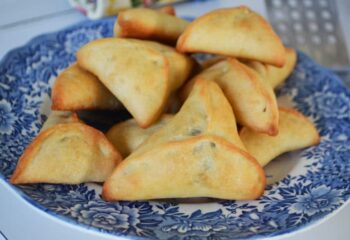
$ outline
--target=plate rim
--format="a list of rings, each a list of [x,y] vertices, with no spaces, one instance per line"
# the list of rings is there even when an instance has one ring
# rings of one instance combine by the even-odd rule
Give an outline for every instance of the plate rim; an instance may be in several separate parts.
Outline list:
[[[50,217],[53,221],[57,221],[69,227],[72,227],[79,231],[85,231],[88,233],[93,233],[105,237],[110,237],[118,239],[133,240],[144,240],[148,238],[145,238],[134,236],[116,235],[111,233],[100,231],[95,227],[88,227],[87,225],[76,222],[67,217],[59,215],[53,211],[42,206],[22,191],[13,185],[5,178],[0,171],[0,180],[3,184],[8,189],[14,194],[14,196],[20,200],[29,207],[36,210],[39,214],[47,216],[45,217]],[[314,221],[302,226],[295,230],[285,232],[278,235],[270,236],[259,236],[256,238],[243,238],[246,239],[271,239],[275,240],[284,239],[292,236],[296,234],[303,233],[315,228],[322,224],[326,222],[335,216],[350,204],[350,197],[341,206],[337,208],[332,212],[327,215],[323,218],[319,218]]]

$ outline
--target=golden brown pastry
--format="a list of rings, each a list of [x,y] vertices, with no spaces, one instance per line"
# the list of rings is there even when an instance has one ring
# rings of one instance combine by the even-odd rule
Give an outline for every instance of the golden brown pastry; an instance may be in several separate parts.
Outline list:
[[[51,112],[46,120],[43,125],[40,131],[42,131],[41,132],[58,124],[68,123],[77,122],[81,122],[81,121],[78,116],[75,112],[65,111],[51,111]]]
[[[136,120],[140,126],[146,127],[153,123],[161,114],[169,95],[170,84],[169,79],[169,63],[166,57],[157,50],[126,39],[108,38],[92,41],[80,49],[77,54],[78,64],[98,76],[103,83],[123,104]]]
[[[89,43],[80,49],[77,54],[77,60],[79,65],[84,68],[95,74],[112,93],[117,97],[136,120],[141,127],[147,127],[157,120],[163,111],[170,95],[172,91],[176,90],[189,75],[193,61],[183,54],[178,53],[172,48],[156,43],[146,41],[130,39],[106,38],[93,41]]]
[[[320,141],[320,137],[318,132],[313,123],[300,113],[293,109],[279,108],[279,114],[280,118],[279,123],[279,131],[278,135],[274,137],[255,132],[245,127],[240,130],[240,137],[248,152],[257,159],[259,163],[263,166],[267,165],[273,159],[283,153],[307,147],[318,144]]]
[[[84,110],[92,110],[97,109],[114,110],[122,107],[121,103],[117,99],[98,79],[96,76],[81,68],[76,64],[74,63],[60,74],[57,78],[52,89],[52,110],[59,110],[71,111]]]
[[[185,99],[194,84],[198,78],[204,79],[218,83],[231,105],[238,122],[240,125],[248,127],[255,131],[272,135],[276,135],[278,132],[278,109],[275,95],[271,87],[262,79],[260,75],[250,68],[233,58],[228,58],[228,59],[220,61],[202,72],[187,83],[181,93],[181,98]]]
[[[215,56],[213,57],[208,59],[204,61],[199,65],[201,65],[201,69],[204,70],[218,63],[219,62],[227,59],[227,57],[221,56]]]
[[[91,127],[79,122],[70,123],[58,124],[40,133],[26,149],[19,160],[15,171],[10,181],[14,184],[41,183],[59,183],[76,184],[86,182],[103,182],[111,174],[113,170],[121,161],[121,155],[115,150],[113,146],[101,132]]]
[[[295,49],[290,48],[286,48],[286,61],[284,65],[280,68],[270,65],[255,61],[243,61],[246,65],[252,68],[260,74],[264,80],[268,82],[271,86],[273,88],[275,88],[280,84],[286,80],[293,70],[295,66],[297,59],[297,55]]]
[[[136,43],[146,45],[159,51],[166,57],[169,62],[170,87],[171,91],[172,92],[180,87],[191,75],[193,68],[197,65],[196,61],[192,58],[183,54],[179,53],[173,48],[160,43],[149,41],[143,41],[130,39],[129,41],[133,41]]]
[[[177,44],[177,50],[181,52],[199,52],[216,54],[259,61],[279,67],[283,67],[285,60],[285,49],[280,39],[266,20],[262,17],[248,8],[241,5],[241,7],[230,8],[214,10],[198,18],[191,22],[179,38]]]
[[[157,131],[166,124],[174,117],[170,114],[164,114],[160,119],[149,127],[144,129],[145,128],[140,128],[135,119],[130,119],[126,121],[116,124],[110,128],[106,134],[106,136],[109,140],[121,154],[124,158],[131,154],[139,146],[150,136]]]
[[[169,6],[165,6],[158,9],[158,11],[162,12],[163,13],[170,14],[168,15],[176,16],[176,12],[175,8],[171,5],[167,5]]]
[[[105,183],[103,187],[103,198],[109,201],[116,200],[133,200],[171,198],[202,197],[210,197],[226,199],[254,199],[260,196],[263,192],[265,184],[265,177],[262,169],[255,159],[245,152],[237,133],[235,119],[231,108],[222,92],[215,82],[207,81],[198,81],[178,114],[167,124],[151,136],[134,152],[119,165]]]
[[[240,149],[245,150],[245,148],[238,135],[237,130],[236,120],[231,107],[225,96],[220,88],[215,82],[207,81],[203,79],[198,79],[195,84],[189,96],[179,111],[169,123],[154,134],[138,148],[138,153],[142,149],[149,149],[160,143],[171,141],[178,141],[187,138],[191,138],[200,135],[213,135],[218,136],[233,144]]]
[[[136,9],[131,9],[121,12],[118,17],[114,27],[114,32],[115,36],[123,38],[132,38],[158,41],[173,44],[175,44],[177,40],[180,35],[184,30],[189,23],[187,21],[172,15],[162,12],[150,9],[142,8],[138,8]]]

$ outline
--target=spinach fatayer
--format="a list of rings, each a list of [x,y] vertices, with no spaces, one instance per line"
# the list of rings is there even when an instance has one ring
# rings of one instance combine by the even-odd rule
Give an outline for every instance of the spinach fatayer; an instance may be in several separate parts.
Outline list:
[[[41,131],[24,152],[11,179],[12,184],[47,183],[57,183],[74,184],[86,182],[103,182],[102,196],[106,201],[204,197],[235,200],[253,200],[263,195],[266,182],[263,167],[280,154],[320,143],[320,137],[313,123],[300,113],[292,109],[279,108],[274,91],[293,71],[297,58],[296,50],[286,48],[267,21],[245,6],[215,10],[202,16],[190,23],[176,17],[171,9],[168,14],[149,9],[131,9],[120,14],[115,24],[115,36],[91,41],[77,51],[77,61],[58,75],[52,90],[52,113]],[[116,121],[106,134],[82,122],[74,111],[95,110],[116,110],[121,108],[125,109],[134,117],[122,123],[110,116],[107,122]],[[209,53],[214,54],[209,61],[198,63],[189,53]]]

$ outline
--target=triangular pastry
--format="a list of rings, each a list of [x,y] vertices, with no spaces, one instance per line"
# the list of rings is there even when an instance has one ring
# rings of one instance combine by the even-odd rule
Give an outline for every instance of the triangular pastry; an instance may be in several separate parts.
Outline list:
[[[265,81],[266,81],[270,84],[272,88],[275,88],[288,78],[289,74],[290,75],[294,68],[297,60],[297,55],[295,49],[290,48],[286,48],[286,61],[284,65],[280,68],[270,65],[255,61],[243,61],[245,64],[252,68],[260,74],[264,80]]]
[[[291,109],[279,108],[279,132],[277,136],[270,136],[252,131],[252,130],[245,127],[241,129],[240,134],[241,139],[247,150],[250,154],[256,158],[259,163],[263,166],[267,165],[273,159],[283,153],[307,147],[318,144],[320,141],[320,137],[318,132],[313,123],[300,113],[298,111]]]
[[[48,117],[45,121],[40,131],[42,131],[41,132],[58,124],[67,123],[77,122],[81,122],[81,121],[78,116],[77,113],[69,111],[51,111],[51,112]]]
[[[191,90],[192,86],[196,82],[198,78],[216,82],[221,88],[230,103],[232,107],[238,123],[243,126],[247,126],[253,130],[271,135],[276,135],[278,132],[278,109],[275,95],[269,84],[264,81],[260,75],[250,68],[233,58],[229,58],[221,61],[206,69],[187,83],[182,90],[181,97],[184,100]]]
[[[169,5],[162,7],[158,9],[156,9],[160,12],[168,14],[174,16],[176,16],[176,11],[174,7],[175,6]]]
[[[198,66],[197,65],[196,61],[192,58],[183,54],[179,53],[173,48],[160,43],[149,41],[142,41],[134,39],[130,39],[129,41],[133,41],[137,43],[146,45],[159,51],[166,57],[169,63],[169,72],[170,88],[172,92],[180,87],[191,75],[194,67]]]
[[[91,127],[79,122],[66,123],[58,124],[39,133],[39,134],[25,150],[18,163],[15,171],[10,181],[14,184],[41,183],[57,183],[76,184],[86,182],[103,182],[111,174],[113,170],[121,161],[121,157],[104,135],[103,133]]]
[[[207,13],[191,22],[179,38],[177,44],[177,50],[181,52],[198,52],[209,53],[247,59],[254,60],[280,67],[282,67],[285,61],[285,49],[280,39],[266,20],[262,17],[248,8],[243,6],[232,8],[220,9]]]
[[[185,29],[189,23],[185,20],[164,12],[151,9],[141,8],[137,8],[135,9],[131,9],[120,12],[114,26],[114,32],[115,36],[122,38],[132,38],[158,41],[171,44],[175,44],[178,38]]]
[[[260,196],[264,190],[265,182],[264,172],[255,159],[245,152],[238,135],[234,116],[231,108],[222,92],[215,82],[205,81],[198,81],[181,109],[170,122],[152,135],[134,152],[119,165],[105,183],[103,187],[103,198],[107,200],[133,200],[171,198],[202,197],[210,197],[226,199],[254,199]]]
[[[110,128],[106,134],[106,136],[109,140],[121,154],[124,158],[128,156],[150,136],[157,131],[172,119],[174,115],[168,114],[164,114],[157,122],[153,123],[150,127],[146,128],[140,128],[135,119],[130,119],[116,124]]]
[[[112,93],[117,97],[136,120],[141,127],[147,127],[157,120],[163,111],[171,92],[175,90],[188,76],[191,67],[187,66],[193,62],[187,56],[175,52],[175,50],[157,43],[132,39],[105,38],[93,41],[82,47],[77,54],[77,60],[79,65],[84,68],[95,74]],[[177,59],[179,63],[172,63],[173,59]]]
[[[52,89],[52,109],[55,110],[74,111],[83,110],[96,110],[94,109],[112,110],[117,109],[122,107],[121,103],[117,99],[99,80],[96,76],[78,66],[75,62],[61,73],[60,73],[55,82]]]

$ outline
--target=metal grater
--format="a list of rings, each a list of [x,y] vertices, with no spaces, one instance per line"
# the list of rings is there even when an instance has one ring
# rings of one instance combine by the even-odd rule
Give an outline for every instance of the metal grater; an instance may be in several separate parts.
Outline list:
[[[335,1],[329,0],[265,0],[269,19],[273,27],[282,39],[285,45],[291,47],[299,49],[304,52],[313,57],[316,61],[325,66],[340,69],[349,68],[349,60],[347,53],[346,45],[344,41],[343,34],[339,23]]]

